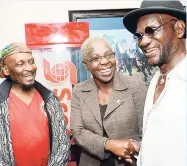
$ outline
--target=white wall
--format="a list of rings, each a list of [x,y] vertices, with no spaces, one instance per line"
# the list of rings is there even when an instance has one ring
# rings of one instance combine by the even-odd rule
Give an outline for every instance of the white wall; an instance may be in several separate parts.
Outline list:
[[[6,45],[12,42],[16,41],[20,41],[24,42],[25,38],[24,23],[53,23],[57,22],[59,23],[64,22],[68,22],[68,10],[73,10],[96,9],[107,9],[130,8],[137,8],[140,6],[141,0],[81,0],[83,1],[75,0],[47,0],[49,1],[43,0],[0,0],[0,50]],[[181,0],[182,4],[186,6],[186,0]]]

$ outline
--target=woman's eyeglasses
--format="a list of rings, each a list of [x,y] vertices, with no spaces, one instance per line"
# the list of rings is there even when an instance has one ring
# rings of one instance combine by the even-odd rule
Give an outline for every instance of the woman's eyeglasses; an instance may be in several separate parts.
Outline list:
[[[144,33],[142,32],[135,32],[133,36],[133,37],[136,42],[140,42],[145,34],[147,37],[153,37],[156,31],[163,26],[168,23],[172,21],[179,21],[175,19],[172,19],[162,24],[156,28],[150,27],[152,26],[148,26],[145,28],[145,32]]]
[[[88,60],[89,59],[85,59],[85,60],[90,62],[93,63],[100,63],[102,59],[103,58],[108,59],[106,60],[111,61],[109,60],[115,57],[115,53],[113,52],[109,52],[111,53],[108,53],[103,56],[97,55]]]

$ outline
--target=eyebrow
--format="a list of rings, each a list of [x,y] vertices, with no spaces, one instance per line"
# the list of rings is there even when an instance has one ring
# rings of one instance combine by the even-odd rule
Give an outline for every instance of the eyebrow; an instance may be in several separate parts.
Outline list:
[[[21,61],[27,61],[34,60],[33,56],[32,58],[28,59],[29,60],[21,59],[15,62],[18,63]]]
[[[107,50],[104,54],[104,55],[108,53],[113,53],[115,51],[111,50]],[[91,56],[94,55],[101,55],[97,53],[92,53]]]

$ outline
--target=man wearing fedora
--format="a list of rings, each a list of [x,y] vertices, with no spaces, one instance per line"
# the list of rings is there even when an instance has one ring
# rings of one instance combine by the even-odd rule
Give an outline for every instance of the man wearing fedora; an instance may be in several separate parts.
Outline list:
[[[165,1],[158,0],[156,1],[144,0],[141,5],[140,9],[134,10],[129,13],[125,16],[123,21],[124,25],[134,36],[135,41],[136,41],[146,57],[149,63],[153,66],[158,66],[158,70],[151,81],[148,91],[144,109],[143,128],[143,136],[140,148],[137,164],[139,166],[187,166],[187,160],[187,109],[186,104],[187,98],[186,89],[187,85],[186,54],[185,42],[186,34],[186,13],[182,4],[179,0]]]

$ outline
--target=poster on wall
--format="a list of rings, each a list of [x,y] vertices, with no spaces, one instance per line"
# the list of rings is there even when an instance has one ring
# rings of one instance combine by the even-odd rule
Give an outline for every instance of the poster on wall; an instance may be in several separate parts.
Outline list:
[[[53,92],[58,98],[64,111],[65,119],[68,130],[69,128],[70,107],[71,98],[72,86],[76,84],[77,82],[77,73],[75,65],[71,62],[71,55],[69,49],[62,46],[57,46],[59,47],[43,48],[33,48],[32,53],[33,51],[33,56],[35,57],[35,61],[38,67],[36,78],[36,80],[40,81],[43,85],[52,90]]]
[[[144,56],[142,52],[139,48],[137,44],[133,39],[133,35],[126,29],[125,28],[123,24],[123,17],[130,11],[135,10],[133,9],[109,9],[107,10],[70,10],[69,13],[69,21],[78,22],[88,22],[89,24],[89,35],[90,37],[95,36],[101,36],[107,39],[114,50],[117,64],[117,69],[121,74],[126,75],[130,75],[130,76],[134,75],[140,77],[145,83],[148,86],[152,77],[156,71],[158,69],[148,64],[146,57]]]
[[[85,75],[86,71],[82,63],[81,57],[78,53],[81,45],[89,36],[89,30],[88,23],[80,22],[82,23],[70,23],[48,24],[25,24],[26,43],[32,50],[33,55],[37,66],[36,80],[40,82],[45,86],[53,91],[60,101],[61,106],[64,112],[68,133],[71,137],[70,122],[69,122],[71,110],[71,103],[72,89],[74,85],[81,81],[86,79],[88,76]],[[76,163],[79,157],[79,150],[74,143],[72,138],[71,140],[72,145],[71,148],[71,154],[69,158],[69,162],[68,166],[76,166]]]
[[[77,77],[77,69],[80,70],[80,64],[78,64],[82,62],[76,60],[76,55],[77,54],[73,53],[75,49],[80,47],[84,40],[88,38],[89,32],[88,23],[80,22],[82,23],[66,23],[44,24],[38,24],[40,23],[32,24],[25,24],[25,28],[26,40],[27,45],[32,48],[33,55],[35,59],[38,68],[37,72],[36,79],[48,88],[51,89],[58,98],[64,111],[67,127],[69,130],[69,124],[70,110],[72,87],[81,79]],[[78,75],[81,77],[81,74]]]

